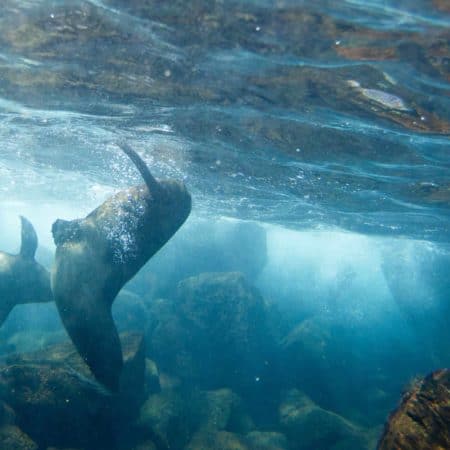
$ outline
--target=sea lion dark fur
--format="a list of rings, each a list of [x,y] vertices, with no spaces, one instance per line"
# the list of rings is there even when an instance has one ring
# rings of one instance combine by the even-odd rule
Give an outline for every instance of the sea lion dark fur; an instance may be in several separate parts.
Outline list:
[[[33,226],[27,219],[21,216],[21,247],[19,255],[12,255],[4,252],[0,252],[0,327],[16,304],[29,303],[48,302],[53,300],[50,284],[50,274],[43,266],[36,262],[35,258],[35,254],[38,244],[37,236]]]
[[[143,176],[145,183],[119,192],[107,200],[83,219],[68,221],[58,220],[53,224],[52,231],[56,247],[55,265],[52,274],[52,284],[55,301],[63,323],[79,353],[87,363],[96,379],[113,391],[117,391],[123,362],[120,342],[111,312],[112,303],[121,289],[140,269],[173,235],[186,220],[191,210],[191,198],[183,183],[171,180],[159,181],[155,180],[143,160],[127,144],[120,144],[121,149],[128,155]]]

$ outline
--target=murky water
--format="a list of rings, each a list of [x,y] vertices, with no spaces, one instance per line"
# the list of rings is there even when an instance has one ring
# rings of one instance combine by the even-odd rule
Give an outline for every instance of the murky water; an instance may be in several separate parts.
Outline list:
[[[146,378],[122,383],[147,387],[111,397],[76,357],[53,303],[17,305],[0,328],[0,351],[19,360],[15,376],[4,376],[4,400],[16,413],[15,424],[35,442],[19,448],[218,449],[374,449],[382,427],[405,387],[413,378],[450,365],[449,236],[450,226],[450,9],[446,0],[358,1],[208,1],[94,0],[90,1],[4,0],[0,13],[0,250],[16,255],[20,246],[20,215],[26,216],[35,227],[39,241],[37,259],[50,271],[55,250],[51,229],[54,220],[82,218],[115,193],[142,182],[140,174],[116,144],[124,141],[137,151],[157,178],[183,180],[192,197],[192,212],[186,224],[120,293],[112,308],[119,331],[145,334]],[[135,354],[138,337],[121,337],[125,356]],[[75,391],[87,396],[68,411],[64,400],[76,401]],[[13,385],[22,393],[34,385],[33,397],[10,394]],[[12,259],[0,259],[0,272],[12,268]],[[0,289],[17,292],[0,277]],[[32,424],[35,414],[48,420]],[[118,433],[107,433],[112,422]],[[112,250],[126,253],[126,245]],[[2,365],[11,372],[11,361]]]

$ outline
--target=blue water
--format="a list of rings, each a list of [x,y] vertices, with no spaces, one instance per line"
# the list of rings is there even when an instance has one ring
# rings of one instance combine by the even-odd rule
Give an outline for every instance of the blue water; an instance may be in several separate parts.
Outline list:
[[[398,400],[403,387],[414,377],[450,364],[449,343],[450,247],[450,9],[446,0],[358,1],[208,1],[94,0],[90,1],[4,0],[0,14],[0,250],[16,253],[19,246],[19,214],[27,216],[37,229],[40,243],[38,258],[50,268],[54,249],[50,225],[57,219],[83,217],[113,193],[139,182],[141,177],[115,144],[123,139],[140,153],[156,177],[183,180],[193,196],[193,211],[187,224],[146,269],[161,281],[148,297],[170,296],[166,285],[201,272],[241,270],[280,314],[278,343],[288,349],[299,325],[311,331],[311,341],[326,342],[325,363],[312,354],[301,363],[312,375],[288,382],[306,393],[319,405],[377,433]],[[52,305],[18,306],[0,331],[4,351],[25,351],[59,339],[62,331]],[[229,235],[234,220],[255,222],[267,232],[267,250],[241,243],[253,234]],[[129,290],[142,295],[148,287],[140,276]],[[253,418],[264,429],[275,429],[274,421]],[[230,254],[245,252],[244,262],[232,258]],[[362,395],[353,399],[355,386]]]

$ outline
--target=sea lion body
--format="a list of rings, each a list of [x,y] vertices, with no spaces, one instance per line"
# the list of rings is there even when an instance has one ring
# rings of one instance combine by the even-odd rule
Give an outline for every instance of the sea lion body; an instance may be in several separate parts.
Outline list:
[[[26,218],[21,217],[22,236],[22,241],[20,253],[15,256],[5,252],[0,252],[0,327],[16,304],[30,303],[47,302],[52,300],[52,293],[50,285],[50,273],[41,265],[34,258],[38,243],[36,233],[31,223]]]
[[[52,232],[57,246],[52,277],[52,285],[55,301],[63,323],[79,353],[84,358],[97,380],[113,391],[117,391],[123,362],[120,342],[111,312],[112,303],[121,289],[139,270],[173,235],[188,217],[191,209],[191,198],[183,183],[168,180],[149,187],[149,183],[129,188],[114,195],[84,218],[71,221],[57,220],[53,225]]]

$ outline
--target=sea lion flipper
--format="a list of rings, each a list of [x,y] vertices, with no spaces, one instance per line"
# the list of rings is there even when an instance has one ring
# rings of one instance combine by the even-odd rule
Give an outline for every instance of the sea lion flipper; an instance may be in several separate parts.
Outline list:
[[[157,180],[154,178],[145,162],[142,159],[137,152],[130,147],[127,143],[122,141],[117,144],[125,154],[129,157],[136,167],[140,173],[151,194],[156,194],[161,191],[161,187]]]
[[[21,222],[21,244],[20,255],[25,258],[29,258],[34,259],[34,258],[38,244],[38,240],[37,235],[33,226],[24,216],[20,216]]]
[[[110,307],[99,302],[92,293],[87,293],[83,301],[74,305],[70,308],[59,310],[62,321],[77,350],[89,367],[95,378],[112,392],[119,391],[120,375],[123,364],[121,346],[119,336],[113,320]]]

